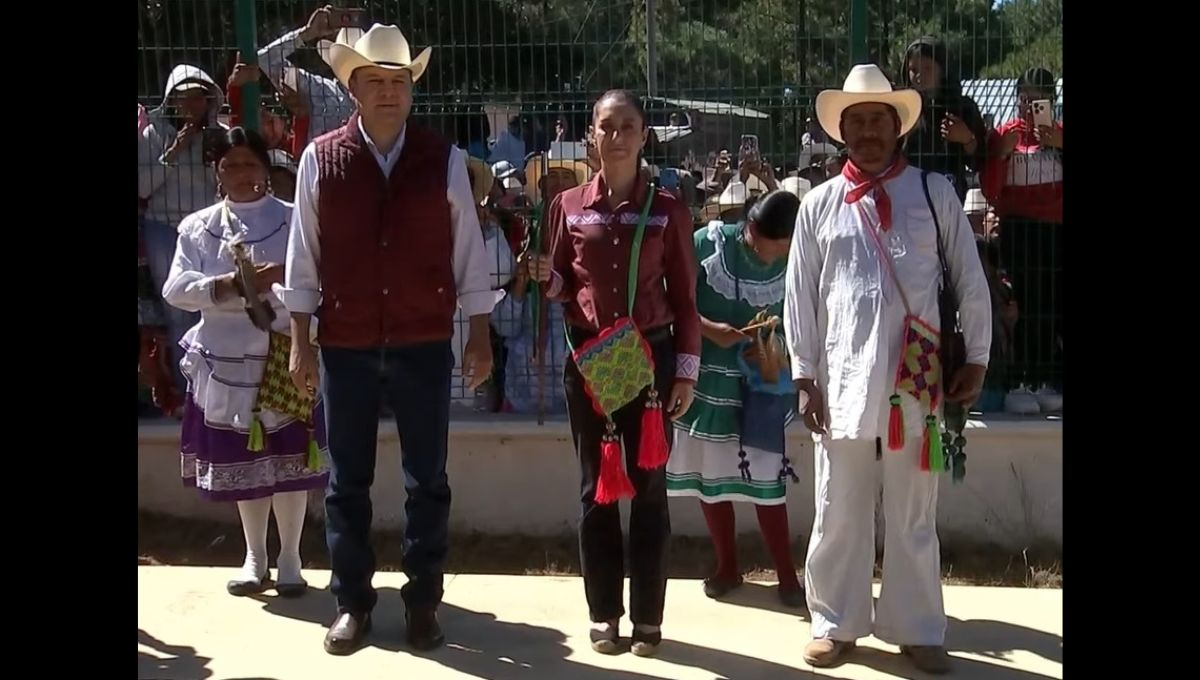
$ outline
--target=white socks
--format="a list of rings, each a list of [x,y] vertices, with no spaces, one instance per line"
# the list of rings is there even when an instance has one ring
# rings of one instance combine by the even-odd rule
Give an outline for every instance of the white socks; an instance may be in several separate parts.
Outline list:
[[[260,580],[268,571],[267,539],[268,523],[273,505],[281,544],[280,553],[277,560],[278,575],[276,581],[285,584],[304,584],[301,574],[301,561],[299,549],[307,502],[307,491],[295,491],[275,494],[271,497],[237,502],[246,544],[246,557],[237,580],[247,582]]]
[[[278,573],[276,581],[283,584],[304,584],[301,574],[301,559],[299,550],[307,500],[307,491],[294,491],[275,494],[272,499],[277,526],[279,531],[281,546],[277,561]]]
[[[246,557],[237,581],[248,582],[258,581],[268,572],[267,541],[267,531],[271,505],[271,498],[266,498],[237,502],[246,544]]]

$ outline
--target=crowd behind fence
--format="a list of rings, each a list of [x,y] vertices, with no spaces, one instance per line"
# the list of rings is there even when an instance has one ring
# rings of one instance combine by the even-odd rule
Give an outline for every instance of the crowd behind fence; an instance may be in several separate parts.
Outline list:
[[[698,229],[715,220],[737,222],[755,196],[778,187],[802,194],[839,173],[846,154],[821,131],[811,107],[818,91],[839,86],[852,63],[868,60],[881,64],[897,87],[925,87],[932,129],[910,135],[905,152],[916,165],[946,174],[958,186],[994,289],[996,345],[981,410],[1032,413],[1062,411],[1061,191],[1062,145],[1061,0],[918,0],[766,0],[722,1],[678,0],[432,0],[408,3],[371,1],[335,13],[356,31],[377,22],[401,25],[416,51],[433,46],[429,70],[415,87],[413,118],[438,130],[490,170],[471,173],[473,181],[489,182],[487,207],[480,211],[495,287],[508,292],[491,316],[496,371],[485,386],[471,393],[456,370],[451,387],[457,411],[562,414],[561,375],[567,352],[561,330],[561,307],[549,305],[550,346],[540,380],[533,363],[531,319],[516,259],[545,196],[587,180],[596,165],[588,142],[591,102],[605,89],[624,86],[644,94],[651,132],[644,154],[646,172],[690,205]],[[317,2],[284,0],[147,0],[139,3],[139,366],[172,364],[178,358],[160,348],[147,352],[147,338],[195,320],[162,304],[160,293],[172,231],[182,217],[217,200],[212,171],[203,167],[174,169],[165,179],[159,165],[176,100],[169,96],[181,80],[204,82],[214,113],[212,126],[255,125],[272,148],[272,191],[290,201],[297,159],[309,140],[342,124],[354,106],[322,59],[333,36],[328,26],[310,26]],[[1032,145],[1012,125],[1031,116],[1033,106],[1058,134]],[[965,115],[972,141],[955,146],[938,127],[944,114]],[[1037,194],[1032,215],[1024,198],[1040,189],[1057,192],[1057,214]],[[179,405],[168,397],[155,407],[140,393],[140,414],[152,415]],[[459,317],[452,344],[457,362],[465,339],[466,321]],[[939,65],[922,79],[913,56],[924,55]],[[173,390],[161,378],[150,386],[164,396]],[[1015,135],[1016,153],[1004,146]]]

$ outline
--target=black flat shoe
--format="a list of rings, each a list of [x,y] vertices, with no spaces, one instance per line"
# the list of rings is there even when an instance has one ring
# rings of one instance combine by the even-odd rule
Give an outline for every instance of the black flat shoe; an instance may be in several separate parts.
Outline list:
[[[777,596],[782,604],[790,608],[803,608],[807,606],[806,599],[806,592],[802,586],[787,588],[777,587]]]
[[[635,655],[641,657],[649,657],[655,655],[662,642],[662,637],[661,630],[653,633],[644,632],[640,630],[635,625],[631,640],[631,652]]]
[[[308,584],[302,580],[297,583],[276,583],[275,586],[276,593],[281,597],[290,599],[300,597],[307,593],[308,589]]]
[[[616,654],[620,651],[619,622],[611,627],[606,631],[599,630],[593,627],[589,629],[589,637],[592,650],[601,654],[611,655]]]
[[[257,581],[231,580],[226,584],[227,592],[232,596],[243,597],[263,593],[273,585],[268,571]]]
[[[734,581],[720,580],[715,577],[710,577],[704,580],[703,584],[704,590],[704,594],[708,597],[714,599],[720,598],[743,584],[743,579],[739,574]]]

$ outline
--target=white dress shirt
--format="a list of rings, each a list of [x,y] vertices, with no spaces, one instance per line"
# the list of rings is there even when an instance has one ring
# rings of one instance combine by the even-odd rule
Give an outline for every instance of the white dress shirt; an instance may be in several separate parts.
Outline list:
[[[447,197],[450,207],[452,247],[450,256],[458,297],[458,304],[466,317],[490,314],[496,302],[503,296],[503,291],[492,291],[492,265],[488,259],[471,188],[464,151],[451,145],[447,169]],[[321,286],[318,271],[320,256],[320,228],[317,207],[319,203],[319,168],[314,144],[309,144],[301,156],[296,182],[296,199],[291,221],[285,272],[285,285],[274,288],[290,312],[315,314],[319,306]],[[391,150],[384,154],[367,133],[359,120],[359,126],[368,147],[386,177],[390,175],[400,157],[405,142],[407,128],[402,132]]]
[[[814,379],[827,399],[829,436],[834,439],[871,439],[879,436],[880,415],[888,408],[903,342],[906,310],[874,238],[866,230],[878,230],[877,206],[870,194],[855,205],[844,202],[851,185],[842,175],[818,186],[804,197],[798,215],[787,267],[784,323],[794,379]],[[922,187],[921,170],[911,167],[885,184],[892,206],[892,228],[878,237],[886,248],[913,313],[936,329],[940,326],[938,291],[941,274],[936,244],[937,232]],[[972,230],[953,187],[941,175],[931,174],[927,181],[942,233],[944,249],[959,304],[968,363],[988,366],[991,338],[991,298]],[[925,414],[913,396],[900,394],[907,435],[919,437]],[[859,203],[869,218],[865,223]]]

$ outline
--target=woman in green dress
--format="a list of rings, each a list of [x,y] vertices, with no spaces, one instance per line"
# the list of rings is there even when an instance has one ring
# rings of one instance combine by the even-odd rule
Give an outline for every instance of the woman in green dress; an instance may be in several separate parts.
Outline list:
[[[698,266],[697,299],[703,338],[700,372],[692,408],[675,423],[675,440],[667,471],[668,495],[699,497],[716,555],[716,573],[704,581],[705,594],[715,599],[743,583],[737,563],[733,501],[754,503],[762,533],[775,562],[779,583],[779,597],[786,605],[798,607],[805,603],[804,590],[796,576],[790,548],[785,488],[788,478],[796,479],[784,450],[783,430],[794,413],[795,397],[786,357],[780,361],[762,360],[764,344],[770,352],[771,326],[749,330],[758,321],[782,316],[785,287],[784,272],[800,200],[788,191],[777,190],[764,195],[748,207],[745,221],[734,225],[714,222],[696,232],[693,239]]]

